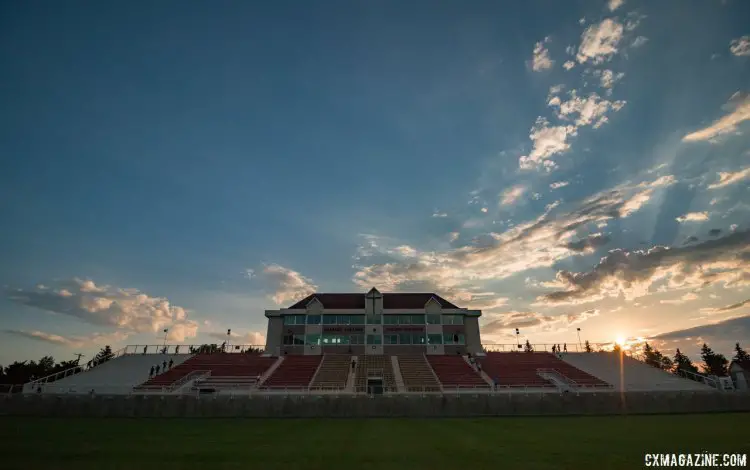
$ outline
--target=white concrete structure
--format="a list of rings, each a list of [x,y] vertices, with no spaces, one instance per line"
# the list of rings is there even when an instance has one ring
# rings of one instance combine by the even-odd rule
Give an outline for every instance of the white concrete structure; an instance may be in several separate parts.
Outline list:
[[[590,353],[564,353],[560,355],[562,359],[572,365],[613,385],[615,390],[634,391],[709,391],[715,389],[707,385],[680,377],[662,370],[653,367],[627,356],[609,352],[594,352]]]
[[[125,394],[130,392],[132,388],[148,380],[151,366],[161,365],[165,362],[173,361],[173,367],[178,365],[190,358],[191,354],[146,354],[122,355],[82,373],[71,375],[56,381],[42,384],[35,387],[41,387],[43,393],[57,393],[88,394],[93,389],[95,393],[104,394]],[[28,384],[24,388],[24,393],[39,393]]]

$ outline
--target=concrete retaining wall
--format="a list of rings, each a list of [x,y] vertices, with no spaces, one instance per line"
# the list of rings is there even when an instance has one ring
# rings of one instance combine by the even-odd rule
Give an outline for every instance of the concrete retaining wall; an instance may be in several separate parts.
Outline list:
[[[235,417],[258,418],[345,418],[402,417],[424,418],[432,417],[528,416],[581,415],[680,413],[696,413],[738,411],[750,411],[750,393],[685,392],[647,393],[605,393],[576,394],[527,394],[444,396],[398,396],[373,398],[358,396],[253,396],[249,397],[127,396],[56,396],[42,395],[8,396],[0,398],[0,416],[103,417],[187,417],[204,418]]]

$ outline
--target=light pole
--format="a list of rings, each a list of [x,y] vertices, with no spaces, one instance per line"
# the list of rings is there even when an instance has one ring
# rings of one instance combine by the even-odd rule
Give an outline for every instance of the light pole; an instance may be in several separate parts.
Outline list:
[[[168,332],[168,328],[166,328],[163,330],[164,334],[163,351],[163,353],[165,353],[166,347],[167,336]]]
[[[580,335],[581,329],[579,326],[577,329],[578,340],[579,350],[580,352],[581,346],[581,342]]]
[[[521,349],[520,340],[520,333],[518,328],[516,328],[515,331],[516,331],[517,341],[517,349]]]
[[[231,335],[231,329],[228,329],[227,332],[227,339],[226,343],[227,349],[230,353],[231,351],[230,341]]]

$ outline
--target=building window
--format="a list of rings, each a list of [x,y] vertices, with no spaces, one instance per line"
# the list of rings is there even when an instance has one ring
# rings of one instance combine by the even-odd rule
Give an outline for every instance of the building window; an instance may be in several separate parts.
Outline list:
[[[427,334],[428,344],[433,345],[437,345],[442,344],[443,336],[444,335],[438,334]]]
[[[410,325],[412,321],[411,315],[397,315],[398,319],[398,324],[403,325]]]
[[[311,334],[305,336],[305,344],[308,345],[320,345],[321,339],[321,335],[317,334]]]
[[[411,319],[412,324],[417,325],[424,325],[425,323],[425,315],[419,314],[411,316],[412,320]]]
[[[321,316],[319,315],[311,315],[307,316],[307,324],[310,325],[319,325],[321,322]]]
[[[371,344],[380,345],[382,341],[382,339],[381,335],[367,335],[367,344]]]
[[[443,315],[443,324],[446,325],[463,325],[464,323],[464,319],[463,315]]]
[[[381,324],[381,315],[367,315],[367,324],[377,324],[377,325]]]
[[[284,335],[283,338],[283,345],[292,345],[293,343],[293,335]]]
[[[427,324],[430,324],[437,325],[441,324],[441,320],[440,315],[432,314],[426,316]]]
[[[407,333],[403,333],[398,335],[399,337],[399,344],[403,345],[407,345],[411,344],[411,339],[412,335]]]
[[[293,335],[293,345],[304,345],[305,343],[305,335]]]
[[[384,338],[384,344],[398,344],[398,335],[384,335],[383,340]]]
[[[305,315],[286,315],[284,316],[283,317],[283,324],[286,325],[304,325],[305,323]]]
[[[423,345],[426,343],[426,339],[424,334],[413,334],[412,337],[412,344],[417,345]]]
[[[335,325],[337,321],[337,316],[335,315],[323,315],[323,324],[326,325]]]
[[[351,324],[354,325],[363,325],[365,322],[365,316],[363,315],[351,315]]]
[[[364,335],[351,335],[350,338],[350,342],[349,344],[355,345],[359,345],[364,344]]]
[[[386,325],[397,325],[399,322],[399,315],[384,315],[383,322]]]
[[[449,345],[463,345],[465,341],[464,335],[462,334],[446,333],[443,335],[444,339],[444,344]]]

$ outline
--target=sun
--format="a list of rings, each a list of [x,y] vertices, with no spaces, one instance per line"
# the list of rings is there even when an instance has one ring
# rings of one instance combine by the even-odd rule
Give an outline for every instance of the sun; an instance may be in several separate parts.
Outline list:
[[[623,337],[625,336],[618,335],[615,341],[617,345],[623,346],[625,345],[626,339]]]

